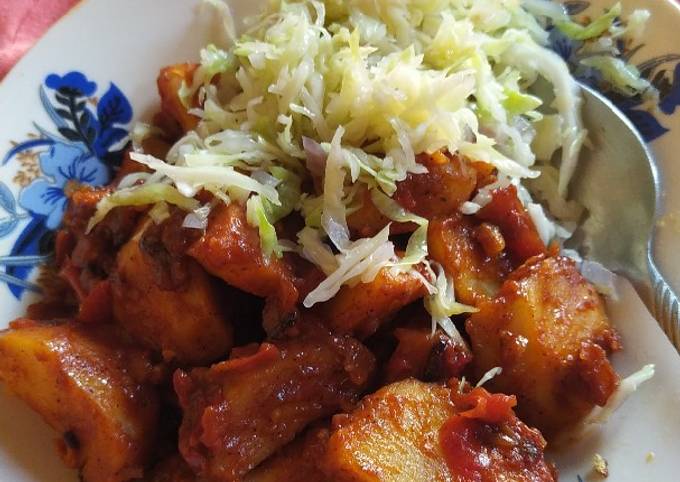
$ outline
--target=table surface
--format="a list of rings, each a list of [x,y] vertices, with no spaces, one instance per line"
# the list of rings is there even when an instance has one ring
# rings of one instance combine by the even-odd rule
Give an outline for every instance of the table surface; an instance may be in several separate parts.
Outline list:
[[[40,37],[47,29],[70,9],[79,0],[0,0],[0,80],[21,57]]]

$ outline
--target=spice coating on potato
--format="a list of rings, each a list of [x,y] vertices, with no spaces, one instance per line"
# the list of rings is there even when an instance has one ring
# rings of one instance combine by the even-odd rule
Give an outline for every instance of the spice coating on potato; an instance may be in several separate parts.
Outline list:
[[[351,338],[334,336],[321,326],[299,323],[287,331],[285,339],[271,341],[253,349],[237,349],[237,355],[245,355],[214,365],[208,369],[195,369],[190,372],[177,371],[173,382],[184,413],[180,434],[179,448],[184,458],[199,475],[218,481],[235,481],[289,442],[310,423],[340,411],[350,409],[367,386],[374,371],[374,358],[366,348]]]
[[[332,479],[340,482],[409,481],[421,480],[436,481],[452,480],[438,441],[440,427],[455,413],[449,390],[442,385],[428,384],[410,379],[389,385],[364,398],[356,410],[349,415],[337,415],[333,421],[336,427],[332,432],[323,466]]]
[[[190,247],[187,253],[194,258],[210,273],[222,279],[230,285],[248,293],[268,299],[271,310],[276,312],[280,319],[285,319],[295,312],[297,302],[299,297],[291,267],[282,259],[265,256],[261,249],[258,231],[247,223],[244,208],[236,203],[227,205],[221,204],[212,211],[207,228],[203,236]]]
[[[428,229],[428,247],[431,259],[441,264],[449,275],[453,277],[457,299],[464,304],[476,306],[482,301],[492,298],[497,292],[503,279],[510,271],[512,267],[507,257],[502,252],[496,256],[488,256],[475,238],[475,234],[478,227],[471,219],[458,213],[448,217],[435,218],[430,223]]]
[[[65,436],[59,448],[66,465],[80,469],[84,482],[123,482],[142,475],[142,470],[147,463],[155,438],[158,410],[157,395],[153,390],[134,379],[128,367],[132,367],[135,353],[118,347],[110,333],[99,333],[70,325],[49,325],[23,320],[12,324],[13,328],[0,333],[0,378],[10,390],[23,399],[50,425]]]
[[[491,390],[515,394],[518,398],[518,415],[530,425],[538,427],[547,435],[552,435],[580,419],[597,404],[603,405],[618,386],[618,377],[606,358],[607,353],[619,348],[617,336],[608,321],[602,300],[593,287],[578,272],[573,261],[563,257],[534,259],[511,274],[495,299],[480,305],[480,311],[469,318],[466,324],[474,355],[473,364],[477,378],[493,367],[500,366],[504,371],[487,384]]]
[[[232,342],[232,329],[219,302],[218,294],[208,274],[192,258],[170,261],[182,264],[184,278],[181,283],[171,283],[166,279],[167,288],[161,285],[155,272],[157,262],[140,248],[140,241],[148,223],[141,227],[136,235],[122,247],[118,254],[116,269],[111,279],[114,318],[135,339],[160,352],[165,360],[175,360],[181,364],[200,365],[212,362],[227,354]]]
[[[144,482],[207,482],[199,479],[179,454],[175,454],[157,463],[144,479]]]
[[[359,283],[354,286],[343,286],[337,294],[331,299],[314,307],[313,311],[334,333],[350,334],[360,339],[364,339],[376,332],[381,325],[392,317],[402,308],[425,295],[427,290],[419,277],[410,272],[394,272],[388,268],[382,268],[378,273],[373,281],[366,283]]]
[[[195,70],[199,66],[196,64],[185,63],[169,66],[161,69],[157,78],[157,85],[158,91],[161,101],[161,112],[178,123],[183,132],[187,132],[196,128],[199,118],[189,113],[190,107],[185,106],[180,97],[179,92],[183,84],[191,86]]]
[[[457,212],[460,204],[468,200],[476,187],[477,181],[477,172],[470,165],[468,160],[459,156],[447,154],[438,151],[432,154],[421,154],[416,157],[417,162],[425,166],[429,172],[422,174],[409,174],[405,180],[398,183],[394,198],[400,205],[409,211],[430,219],[437,216],[444,216],[453,214]]]

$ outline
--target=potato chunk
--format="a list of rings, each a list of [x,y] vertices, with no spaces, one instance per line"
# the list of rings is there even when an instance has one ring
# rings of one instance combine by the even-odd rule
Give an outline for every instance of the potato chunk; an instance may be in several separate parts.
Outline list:
[[[48,325],[25,320],[12,323],[12,328],[0,333],[0,378],[10,390],[23,399],[54,428],[63,434],[64,438],[60,445],[62,457],[67,465],[80,469],[84,482],[112,482],[125,481],[141,476],[154,443],[158,413],[157,395],[153,390],[135,380],[127,367],[134,367],[135,352],[119,348],[108,332],[96,332],[66,324]]]
[[[196,261],[188,257],[174,258],[161,246],[154,246],[155,253],[150,254],[141,248],[142,237],[149,223],[145,223],[131,240],[126,243],[118,253],[116,269],[111,279],[114,318],[135,339],[160,352],[165,360],[175,360],[181,364],[200,365],[212,362],[227,354],[232,344],[232,329],[219,302],[219,296],[209,276]],[[172,265],[166,270],[171,274],[165,274],[163,263]],[[183,278],[173,282],[172,278]],[[181,269],[181,277],[176,272]]]
[[[354,286],[345,286],[331,299],[314,307],[313,311],[334,333],[350,334],[360,339],[364,339],[376,332],[380,325],[387,321],[405,306],[422,297],[426,294],[426,290],[420,278],[412,273],[394,273],[388,268],[382,268],[373,281],[366,283],[359,283]]]
[[[230,285],[248,293],[268,299],[268,304],[275,317],[282,319],[289,318],[294,312],[299,295],[291,268],[283,259],[265,256],[261,249],[258,231],[247,223],[244,208],[236,203],[227,205],[221,204],[212,211],[205,234],[189,248],[188,254],[194,258],[210,273],[222,279]]]
[[[475,238],[476,229],[478,228],[470,217],[458,213],[448,217],[442,217],[434,219],[430,222],[428,229],[428,247],[431,258],[441,264],[447,273],[453,277],[456,293],[456,298],[461,302],[475,307],[479,302],[493,297],[499,289],[503,279],[511,270],[510,262],[504,254],[500,253],[496,256],[488,256]]]
[[[339,426],[331,434],[323,467],[333,479],[340,482],[387,481],[442,481],[451,480],[438,440],[440,428],[456,411],[450,397],[450,391],[444,386],[419,382],[411,379],[391,384],[364,398],[357,409],[348,416],[336,416],[333,423]]]
[[[323,326],[299,323],[287,331],[286,338],[263,343],[257,350],[237,349],[236,356],[242,356],[214,365],[210,369],[199,368],[188,372],[178,371],[175,375],[175,386],[184,414],[180,435],[179,449],[184,458],[198,474],[216,482],[237,480],[258,464],[289,442],[310,423],[351,407],[366,387],[374,370],[374,358],[366,348],[352,338],[332,336]]]
[[[362,188],[358,195],[361,199],[362,203],[358,209],[347,216],[347,223],[353,238],[372,237],[379,233],[384,227],[391,223],[390,234],[399,234],[413,232],[418,226],[414,223],[401,223],[392,221],[381,213],[372,201],[371,194],[368,188]]]
[[[561,257],[534,259],[511,274],[495,299],[480,305],[480,311],[467,320],[466,327],[471,339],[474,357],[473,364],[477,376],[498,365],[504,371],[487,384],[492,390],[516,394],[519,402],[518,411],[523,420],[550,435],[580,419],[597,404],[603,405],[618,385],[618,377],[607,360],[606,353],[619,348],[618,339],[607,318],[602,300],[591,285],[582,277],[571,260]]]
[[[160,70],[157,80],[157,86],[161,102],[161,111],[178,123],[184,133],[194,129],[198,123],[199,118],[189,113],[187,108],[182,102],[179,95],[179,91],[183,83],[190,86],[193,79],[194,72],[198,66],[197,64],[184,63],[166,67]]]
[[[458,380],[454,380],[455,391],[441,385],[423,383],[411,379],[389,385],[366,397],[352,414],[334,416],[334,423],[322,467],[332,481],[343,482],[479,481],[554,482],[556,478],[551,466],[544,461],[543,452],[546,444],[539,432],[524,425],[514,414],[512,407],[516,402],[514,397],[490,394],[481,388],[470,390],[467,385],[460,394]]]
[[[477,179],[477,173],[467,160],[461,157],[443,153],[438,151],[431,155],[427,154],[420,154],[417,158],[417,162],[427,168],[429,172],[422,174],[409,174],[405,180],[397,184],[397,190],[393,197],[400,205],[409,211],[430,219],[436,216],[446,216],[456,213],[460,204],[468,200],[476,187]]]
[[[321,470],[319,464],[325,452],[330,430],[326,427],[313,427],[307,431],[245,476],[244,482],[332,482]]]

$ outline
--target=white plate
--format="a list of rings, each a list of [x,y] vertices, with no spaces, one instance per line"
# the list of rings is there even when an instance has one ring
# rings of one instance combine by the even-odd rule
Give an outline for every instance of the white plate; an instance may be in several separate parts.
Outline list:
[[[36,270],[7,265],[12,262],[29,263],[49,241],[49,229],[58,223],[63,203],[63,186],[69,177],[103,183],[108,175],[106,163],[61,142],[46,146],[38,128],[53,134],[70,135],[64,128],[70,128],[55,110],[50,117],[40,95],[57,107],[56,89],[65,86],[79,87],[81,97],[72,92],[77,102],[87,100],[86,107],[97,120],[99,135],[90,143],[98,158],[117,147],[103,139],[130,128],[132,119],[145,119],[158,108],[155,80],[158,70],[164,65],[197,58],[198,49],[213,37],[214,21],[198,9],[199,0],[88,0],[60,20],[0,84],[0,160],[18,143],[37,141],[33,147],[11,157],[6,164],[0,166],[0,193],[0,277],[14,276],[27,283],[34,279]],[[657,375],[618,411],[603,430],[567,450],[553,454],[564,481],[588,480],[592,455],[597,451],[610,461],[610,481],[677,481],[677,451],[680,444],[680,359],[626,282],[620,283],[621,301],[610,304],[612,319],[624,337],[625,351],[614,358],[618,369],[626,375],[648,362],[657,364]],[[641,6],[653,12],[644,45],[633,55],[633,62],[651,67],[651,76],[664,80],[660,110],[653,116],[648,116],[627,105],[650,137],[656,137],[652,143],[666,187],[680,183],[680,162],[676,161],[680,146],[680,8],[670,0],[624,0],[625,11]],[[22,482],[76,482],[76,473],[63,468],[53,449],[54,434],[26,406],[0,389],[0,480]],[[664,193],[665,210],[658,227],[657,248],[661,269],[680,293],[680,258],[676,248],[680,239],[680,190],[667,189]],[[10,320],[21,315],[33,295],[29,290],[17,290],[17,285],[0,281],[0,329]],[[595,13],[614,0],[568,1],[572,8],[591,8],[582,13]],[[257,6],[261,1],[232,0],[237,16]],[[95,121],[82,121],[83,135]],[[650,451],[656,455],[649,461]]]

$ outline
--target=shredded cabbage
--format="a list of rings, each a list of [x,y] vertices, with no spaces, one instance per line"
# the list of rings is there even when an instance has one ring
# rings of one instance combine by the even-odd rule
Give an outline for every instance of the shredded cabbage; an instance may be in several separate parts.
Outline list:
[[[411,222],[417,224],[418,228],[414,231],[408,241],[404,255],[396,262],[391,265],[404,268],[414,266],[423,262],[426,258],[428,254],[427,239],[427,232],[429,223],[427,219],[408,212],[395,201],[377,189],[373,189],[370,193],[372,202],[381,213],[389,219],[396,222],[406,223]]]
[[[98,223],[102,221],[111,210],[120,206],[139,206],[163,202],[175,205],[188,211],[198,208],[199,202],[192,198],[184,195],[171,185],[159,183],[152,183],[123,189],[119,189],[101,199],[97,204],[95,213],[89,221],[86,231],[89,233]]]
[[[597,407],[581,422],[583,429],[593,425],[599,425],[605,423],[609,418],[639,387],[643,383],[652,379],[655,373],[655,365],[649,364],[644,366],[636,372],[621,380],[618,388],[610,397],[605,406],[601,407]]]
[[[337,266],[314,290],[307,295],[303,302],[304,306],[308,308],[317,303],[329,300],[338,292],[343,284],[353,285],[359,282],[366,283],[372,281],[381,269],[386,266],[395,256],[393,243],[389,241],[389,224],[373,238],[363,238],[346,245],[344,251],[336,256]]]
[[[497,376],[501,374],[503,370],[502,367],[497,366],[497,367],[492,368],[489,370],[483,375],[475,386],[480,387]]]
[[[615,90],[624,95],[631,96],[651,88],[650,82],[646,79],[642,78],[638,70],[635,66],[626,63],[620,59],[608,56],[596,55],[581,60],[581,64],[590,67],[598,69],[601,73],[606,81],[610,83]]]
[[[585,40],[597,37],[608,31],[613,25],[615,20],[621,15],[622,11],[621,4],[618,2],[613,6],[604,14],[587,25],[582,25],[570,20],[557,21],[556,25],[561,31],[571,38],[577,40]]]
[[[278,257],[282,257],[282,251],[278,244],[276,231],[265,210],[262,199],[259,195],[252,196],[247,200],[246,207],[247,220],[250,225],[258,229],[262,250],[266,257],[274,254]]]
[[[200,64],[194,71],[191,83],[182,85],[177,95],[200,123],[172,146],[164,160],[143,153],[142,140],[156,132],[143,124],[134,129],[132,158],[155,172],[130,175],[121,181],[120,190],[103,200],[92,222],[93,227],[115,205],[154,204],[152,215],[160,220],[166,214],[163,207],[173,203],[189,211],[182,225],[204,230],[211,207],[220,202],[244,204],[249,224],[257,228],[264,255],[281,256],[284,251],[296,251],[320,268],[327,277],[303,300],[306,307],[329,299],[343,286],[372,280],[381,268],[409,272],[420,278],[430,294],[425,302],[435,322],[451,336],[459,336],[450,317],[473,309],[455,302],[452,279],[429,265],[427,245],[428,220],[405,211],[392,197],[399,183],[411,175],[427,173],[416,155],[441,150],[491,164],[498,172],[498,181],[479,190],[474,198],[458,207],[464,214],[473,214],[489,201],[491,189],[515,184],[544,241],[566,238],[581,210],[565,198],[585,135],[579,114],[580,90],[563,59],[549,49],[550,26],[586,45],[579,68],[594,69],[626,95],[638,93],[650,87],[632,67],[613,57],[617,38],[639,36],[647,17],[643,10],[631,13],[626,24],[619,21],[621,9],[618,4],[590,24],[573,23],[561,5],[545,0],[424,0],[400,2],[389,0],[275,0],[263,14],[246,22],[247,30],[237,37],[228,5],[219,0],[206,0],[218,9],[230,47],[209,45],[200,51]],[[346,218],[360,206],[361,196],[367,189],[376,208],[391,221],[416,224],[402,256],[396,256],[387,226],[373,238],[352,239]],[[300,213],[306,222],[295,243],[277,238],[276,224],[294,212]],[[566,229],[554,221],[521,185],[526,182]],[[201,190],[210,192],[215,199],[203,208],[193,199]],[[555,153],[560,155],[559,167],[548,164]]]

